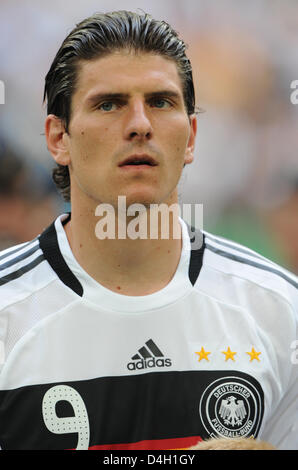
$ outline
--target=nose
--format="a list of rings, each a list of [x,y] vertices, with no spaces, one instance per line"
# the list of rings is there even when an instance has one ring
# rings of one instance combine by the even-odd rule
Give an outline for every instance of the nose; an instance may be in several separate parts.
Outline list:
[[[146,106],[144,102],[140,99],[130,104],[126,118],[125,123],[124,135],[126,140],[140,140],[144,139],[147,140],[151,139],[153,132],[152,126],[149,118],[146,112]]]

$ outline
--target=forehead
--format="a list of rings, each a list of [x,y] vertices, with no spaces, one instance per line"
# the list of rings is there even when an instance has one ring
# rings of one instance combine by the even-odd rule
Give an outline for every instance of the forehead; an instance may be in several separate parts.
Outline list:
[[[182,82],[175,62],[159,54],[145,53],[139,53],[124,51],[118,51],[93,60],[79,62],[76,91],[73,97],[82,100],[87,100],[94,92],[115,93],[128,93],[132,92],[147,93],[167,89],[175,92],[183,96]]]

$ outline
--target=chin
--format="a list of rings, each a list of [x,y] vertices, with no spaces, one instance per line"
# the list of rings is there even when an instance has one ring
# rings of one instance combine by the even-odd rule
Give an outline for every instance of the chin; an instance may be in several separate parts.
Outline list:
[[[128,208],[134,204],[139,204],[145,207],[145,209],[149,209],[151,205],[155,205],[160,203],[158,198],[155,196],[151,194],[137,193],[128,195],[123,195],[120,197],[124,197],[127,199],[124,199],[126,206],[126,208]],[[118,197],[118,202],[119,200],[119,195]]]

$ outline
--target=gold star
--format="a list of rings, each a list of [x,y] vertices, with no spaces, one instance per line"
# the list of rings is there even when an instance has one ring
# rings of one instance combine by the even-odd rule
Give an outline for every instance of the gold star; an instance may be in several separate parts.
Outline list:
[[[262,353],[260,352],[256,352],[254,348],[252,346],[252,348],[251,352],[246,352],[249,356],[250,354],[250,362],[251,362],[255,359],[260,362],[260,360],[258,356]]]
[[[209,361],[208,356],[211,353],[206,351],[205,351],[203,347],[202,347],[200,352],[194,352],[199,355],[199,360],[198,358],[199,363],[202,359],[207,359],[205,360]]]
[[[238,353],[234,352],[232,352],[229,346],[227,350],[228,351],[222,351],[223,355],[224,353],[226,357],[225,356],[225,361],[227,361],[229,359],[233,360],[234,361],[235,361],[234,356],[234,355]]]

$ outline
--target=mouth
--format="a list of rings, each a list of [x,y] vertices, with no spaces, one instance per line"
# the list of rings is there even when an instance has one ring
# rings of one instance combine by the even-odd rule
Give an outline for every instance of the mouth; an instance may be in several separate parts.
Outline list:
[[[136,168],[141,167],[139,168],[144,168],[148,167],[148,168],[157,166],[158,165],[156,161],[153,158],[146,154],[141,154],[143,155],[133,155],[129,157],[122,161],[119,165],[119,167],[124,168],[133,167],[131,168]]]

